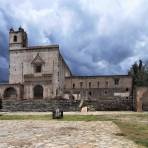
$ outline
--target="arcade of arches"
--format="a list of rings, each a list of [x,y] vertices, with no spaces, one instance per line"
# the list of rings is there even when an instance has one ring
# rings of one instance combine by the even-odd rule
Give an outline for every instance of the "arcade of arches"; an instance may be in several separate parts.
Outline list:
[[[18,89],[12,86],[13,87],[6,87],[1,94],[1,98],[6,99],[19,99],[23,98],[23,93],[22,95],[23,92],[24,91],[20,88]],[[35,99],[43,99],[44,95],[43,96],[44,90],[44,89],[42,85],[35,85],[32,90],[34,100]],[[19,95],[20,93],[21,95]]]

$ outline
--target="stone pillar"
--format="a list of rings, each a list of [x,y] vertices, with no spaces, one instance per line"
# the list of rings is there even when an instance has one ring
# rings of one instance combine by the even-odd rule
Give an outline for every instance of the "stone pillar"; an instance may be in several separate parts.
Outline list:
[[[42,87],[44,88],[43,91],[43,98],[45,99],[49,97],[49,87],[50,86],[46,85]]]
[[[137,91],[136,101],[137,103],[136,104],[136,108],[137,112],[142,112],[142,102],[141,98],[142,94],[140,91]]]
[[[33,90],[34,86],[32,85],[30,85],[28,91],[29,89],[29,98],[32,99],[34,98],[33,94],[34,94]]]
[[[147,87],[137,87],[136,90],[136,111],[138,112],[142,112],[143,111],[142,106],[143,103],[142,100],[144,94],[147,90]]]
[[[20,86],[15,88],[17,93],[17,98],[15,99],[20,100],[21,98],[20,92],[21,94],[20,90]]]
[[[24,92],[25,96],[24,99],[30,99],[30,91],[33,91],[31,90],[29,85],[25,85],[25,94]]]

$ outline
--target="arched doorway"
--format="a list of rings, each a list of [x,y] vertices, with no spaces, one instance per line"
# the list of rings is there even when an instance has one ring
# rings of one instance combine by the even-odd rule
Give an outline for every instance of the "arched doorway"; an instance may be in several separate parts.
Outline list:
[[[4,94],[4,98],[7,99],[16,99],[17,97],[17,92],[15,88],[11,87],[10,87],[6,89],[5,88]]]
[[[40,99],[43,98],[43,87],[40,85],[36,85],[34,88],[33,93],[34,91],[34,98]]]

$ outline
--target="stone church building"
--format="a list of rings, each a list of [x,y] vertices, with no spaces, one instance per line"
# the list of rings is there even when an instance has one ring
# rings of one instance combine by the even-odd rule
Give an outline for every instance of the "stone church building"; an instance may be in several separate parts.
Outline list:
[[[10,29],[9,36],[9,52],[10,56],[9,75],[9,84],[7,84],[1,85],[0,90],[1,96],[5,99],[9,98],[26,99],[45,98],[49,98],[62,94],[64,87],[65,77],[67,76],[71,76],[71,73],[69,69],[61,55],[59,51],[59,46],[57,45],[41,46],[35,46],[29,47],[28,45],[28,41],[27,34],[24,30],[24,29],[20,27],[17,31]]]
[[[100,107],[107,100],[113,105],[122,102],[122,104],[126,104],[126,110],[130,110],[133,106],[134,102],[132,95],[133,87],[132,81],[132,77],[128,75],[92,76],[74,76],[60,53],[59,45],[37,46],[28,46],[28,39],[27,34],[24,29],[20,27],[17,31],[11,28],[9,32],[9,56],[10,54],[9,62],[10,60],[9,69],[9,83],[5,84],[0,84],[0,95],[3,100],[12,99],[21,100],[50,99],[59,96],[63,98],[77,100],[96,100],[104,102],[100,103]]]

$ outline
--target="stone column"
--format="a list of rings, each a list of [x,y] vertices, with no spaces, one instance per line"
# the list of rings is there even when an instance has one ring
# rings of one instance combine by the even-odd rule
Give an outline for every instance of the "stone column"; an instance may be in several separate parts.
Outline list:
[[[20,100],[21,99],[20,96],[20,92],[21,94],[20,90],[20,86],[15,88],[17,92],[17,98],[15,99]]]
[[[49,97],[49,90],[48,92],[49,86],[47,85],[43,85],[43,89],[44,87],[43,92],[43,98],[46,99]]]
[[[142,112],[143,111],[142,106],[143,103],[142,100],[144,94],[147,90],[147,88],[145,87],[138,87],[140,88],[136,88],[136,111],[138,112]]]
[[[29,92],[29,98],[32,99],[33,99],[33,94],[34,94],[33,90],[34,86],[32,85],[30,85],[28,90],[29,90],[28,94]]]
[[[137,102],[136,105],[137,112],[142,112],[142,100],[141,102],[142,93],[139,91],[137,91],[136,102]]]

